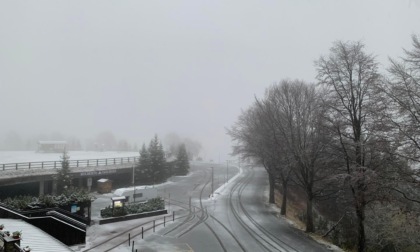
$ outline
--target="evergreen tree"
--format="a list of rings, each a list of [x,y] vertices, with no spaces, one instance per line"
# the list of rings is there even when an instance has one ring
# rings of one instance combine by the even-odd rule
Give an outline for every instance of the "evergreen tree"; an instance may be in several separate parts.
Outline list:
[[[165,153],[164,152],[163,147],[158,138],[156,134],[155,136],[151,141],[149,145],[150,163],[151,170],[151,174],[153,179],[153,183],[161,182],[165,181],[167,177]]]
[[[55,176],[56,181],[57,179],[57,191],[61,193],[70,188],[72,184],[72,177],[70,173],[70,167],[69,160],[70,158],[66,149],[64,149],[63,154],[60,158],[61,160],[61,170],[60,168]]]
[[[151,183],[152,181],[152,174],[151,169],[150,154],[148,150],[147,149],[145,144],[144,143],[140,152],[140,157],[139,162],[135,170],[135,183]]]
[[[175,171],[176,175],[184,175],[188,174],[190,166],[189,161],[189,157],[186,149],[185,144],[180,144],[182,145],[179,145],[176,159],[175,164]]]

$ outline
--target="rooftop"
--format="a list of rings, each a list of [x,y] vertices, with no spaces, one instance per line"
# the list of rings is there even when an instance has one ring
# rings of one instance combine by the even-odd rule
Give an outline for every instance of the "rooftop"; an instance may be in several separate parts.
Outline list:
[[[38,141],[38,144],[65,144],[68,142],[64,141]]]

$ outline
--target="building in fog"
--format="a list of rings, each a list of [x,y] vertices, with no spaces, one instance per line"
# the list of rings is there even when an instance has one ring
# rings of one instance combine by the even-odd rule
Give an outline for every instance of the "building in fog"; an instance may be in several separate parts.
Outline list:
[[[67,144],[66,141],[38,141],[38,147],[37,152],[54,152],[59,153],[63,152],[66,147]]]

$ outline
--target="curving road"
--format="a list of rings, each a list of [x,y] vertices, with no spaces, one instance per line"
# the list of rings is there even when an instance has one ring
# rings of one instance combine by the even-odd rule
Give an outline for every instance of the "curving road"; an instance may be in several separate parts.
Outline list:
[[[211,164],[197,164],[192,167],[192,172],[189,176],[172,178],[171,182],[158,187],[160,195],[166,199],[170,213],[175,212],[175,221],[172,221],[172,213],[165,217],[165,227],[163,223],[163,217],[155,218],[155,232],[153,232],[153,220],[138,220],[127,225],[126,230],[122,230],[111,239],[108,246],[106,241],[98,245],[104,246],[101,251],[153,251],[202,251],[206,252],[225,251],[283,251],[287,252],[302,251],[328,251],[324,246],[315,242],[304,233],[292,227],[273,210],[267,203],[265,192],[268,188],[267,174],[263,168],[243,167],[242,172],[232,179],[239,169],[230,167],[228,172],[226,166]],[[135,243],[134,249],[128,246],[126,232],[131,232],[132,238]],[[212,187],[215,189],[221,186],[225,186],[221,193],[215,193],[213,198],[210,198]],[[140,239],[141,226],[144,230],[144,239]],[[229,183],[225,185],[227,174],[229,174]],[[95,251],[94,246],[84,251]]]

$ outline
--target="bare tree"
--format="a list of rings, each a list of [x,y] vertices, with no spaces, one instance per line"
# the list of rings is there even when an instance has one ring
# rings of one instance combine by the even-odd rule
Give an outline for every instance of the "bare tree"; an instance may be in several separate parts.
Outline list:
[[[373,181],[375,177],[374,166],[376,158],[381,155],[375,152],[376,137],[375,114],[380,109],[381,103],[376,100],[372,89],[381,79],[377,71],[377,64],[373,56],[364,52],[364,45],[360,42],[345,42],[337,41],[330,50],[330,55],[326,57],[321,57],[315,64],[318,72],[317,79],[329,92],[324,104],[328,110],[327,119],[330,123],[332,133],[335,138],[342,161],[342,165],[345,181],[349,186],[357,219],[358,233],[358,251],[366,251],[366,243],[364,222],[366,205],[370,202],[369,193],[375,190]]]
[[[387,105],[387,109],[384,113],[384,122],[389,125],[390,130],[387,135],[393,146],[392,150],[395,155],[395,160],[399,160],[399,177],[394,180],[394,186],[389,189],[397,193],[404,198],[413,202],[420,203],[418,191],[420,190],[420,170],[416,168],[420,166],[420,42],[418,38],[413,35],[412,40],[413,49],[409,50],[404,50],[405,54],[400,60],[390,59],[391,66],[388,68],[389,78],[377,86],[378,92],[382,94]]]
[[[247,110],[242,112],[237,121],[232,128],[227,130],[228,133],[237,144],[237,145],[233,147],[233,154],[240,155],[244,158],[250,158],[257,161],[260,164],[264,166],[268,174],[270,187],[269,192],[269,203],[275,203],[274,191],[277,174],[277,163],[275,160],[277,156],[277,151],[273,143],[272,134],[267,123],[258,107],[254,105]]]
[[[287,205],[287,195],[289,182],[291,178],[291,173],[295,164],[295,160],[290,154],[287,148],[285,136],[282,130],[282,123],[278,119],[278,109],[275,105],[268,102],[270,89],[267,89],[265,99],[261,100],[255,99],[255,105],[254,103],[256,114],[255,123],[257,123],[259,129],[264,136],[262,145],[266,147],[260,150],[261,162],[269,173],[270,187],[272,184],[273,204],[274,202],[274,189],[276,181],[280,181],[282,196],[281,215],[286,215]]]
[[[276,179],[281,183],[283,195],[282,208],[281,214],[286,214],[287,190],[292,173],[296,183],[305,191],[307,207],[306,232],[314,232],[313,207],[314,200],[321,196],[325,196],[328,174],[327,170],[329,159],[324,155],[328,140],[328,136],[325,132],[322,122],[323,107],[315,87],[298,80],[292,81],[284,80],[279,83],[268,88],[263,99],[256,99],[254,105],[240,116],[238,122],[227,132],[239,143],[234,149],[235,153],[248,157],[252,157],[258,160],[268,171],[270,186],[270,202],[274,202],[274,184]]]
[[[314,200],[319,196],[324,195],[325,189],[321,184],[327,185],[326,181],[330,174],[326,172],[327,166],[329,159],[325,157],[325,147],[327,146],[328,136],[324,131],[322,124],[322,115],[324,112],[320,97],[314,86],[297,80],[294,81],[284,80],[277,85],[272,86],[268,91],[265,99],[259,103],[259,106],[266,111],[267,117],[276,126],[277,132],[281,137],[279,146],[282,146],[280,155],[286,160],[285,164],[289,166],[293,173],[293,177],[297,184],[302,188],[306,195],[306,232],[314,232],[313,208]]]
[[[198,158],[200,152],[202,148],[202,147],[201,143],[196,141],[189,138],[182,138],[177,134],[173,132],[171,132],[165,136],[164,141],[166,148],[165,152],[168,158],[176,156],[180,145],[183,144],[185,145],[188,155],[189,159],[192,160],[195,158]]]
[[[405,149],[405,157],[415,162],[420,162],[420,42],[416,36],[412,36],[414,48],[411,51],[405,50],[405,57],[403,57],[401,62],[391,59],[390,58],[391,65],[388,70],[391,76],[386,85],[382,85],[382,90],[390,99],[390,101],[395,109],[394,113],[390,114],[390,118],[393,125],[398,131],[402,139]]]

